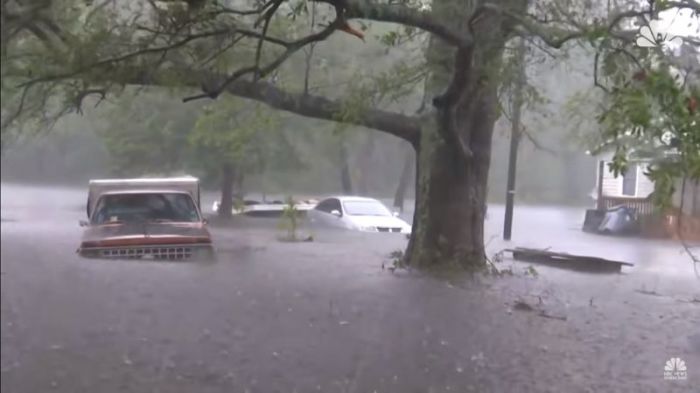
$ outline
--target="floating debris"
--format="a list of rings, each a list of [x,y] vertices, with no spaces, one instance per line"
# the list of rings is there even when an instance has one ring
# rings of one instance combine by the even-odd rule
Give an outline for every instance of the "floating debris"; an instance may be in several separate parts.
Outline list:
[[[550,266],[565,268],[582,271],[593,272],[620,272],[623,266],[635,266],[630,263],[589,256],[577,255],[559,252],[549,251],[546,249],[534,249],[518,247],[514,249],[505,249],[502,251],[511,252],[514,259],[524,261],[538,263]]]

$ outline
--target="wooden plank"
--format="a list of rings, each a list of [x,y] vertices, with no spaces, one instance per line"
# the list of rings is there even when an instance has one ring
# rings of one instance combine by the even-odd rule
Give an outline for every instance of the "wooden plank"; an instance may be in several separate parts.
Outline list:
[[[571,254],[540,249],[534,249],[519,247],[514,249],[505,249],[505,251],[512,253],[514,259],[519,260],[538,263],[558,267],[569,268],[575,270],[606,272],[611,271],[621,271],[621,266],[635,266],[627,262],[618,261],[597,257]]]

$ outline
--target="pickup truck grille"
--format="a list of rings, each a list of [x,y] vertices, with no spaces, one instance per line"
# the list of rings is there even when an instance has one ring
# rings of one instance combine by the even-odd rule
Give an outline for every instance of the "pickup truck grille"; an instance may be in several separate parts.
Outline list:
[[[383,227],[377,227],[377,230],[380,232],[397,232],[395,233],[401,232],[401,228]]]
[[[104,248],[99,249],[99,256],[104,258],[123,259],[142,259],[144,258],[162,260],[179,260],[191,258],[198,247],[194,246],[183,246],[178,245],[174,246],[148,246],[126,247]]]

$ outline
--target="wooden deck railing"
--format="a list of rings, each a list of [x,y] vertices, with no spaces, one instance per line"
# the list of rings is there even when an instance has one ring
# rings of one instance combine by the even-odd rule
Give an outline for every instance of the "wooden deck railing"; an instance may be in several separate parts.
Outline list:
[[[657,211],[650,197],[643,198],[625,197],[603,196],[599,202],[598,207],[600,209],[606,209],[621,205],[627,206],[636,210],[639,216],[649,216],[654,215]]]

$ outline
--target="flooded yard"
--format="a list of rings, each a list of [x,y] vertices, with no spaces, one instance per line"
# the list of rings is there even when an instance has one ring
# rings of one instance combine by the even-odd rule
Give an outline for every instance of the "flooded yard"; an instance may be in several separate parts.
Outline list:
[[[288,243],[278,241],[277,220],[239,219],[227,225],[211,225],[219,257],[217,264],[165,263],[87,260],[75,256],[81,232],[77,221],[84,217],[85,190],[35,187],[2,184],[2,391],[12,392],[426,392],[695,392],[700,384],[700,277],[679,243],[671,241],[604,237],[581,232],[583,209],[571,208],[516,206],[512,242],[499,240],[504,208],[490,205],[486,230],[490,255],[512,246],[534,247],[597,256],[634,263],[619,274],[588,274],[516,262],[507,258],[495,264],[501,270],[510,268],[515,274],[501,277],[457,277],[447,280],[403,270],[390,271],[390,252],[403,249],[408,241],[402,234],[334,232],[314,232],[314,242]],[[684,360],[688,377],[677,380],[664,379],[664,366],[671,357]],[[207,213],[215,196],[207,194],[202,205]]]

